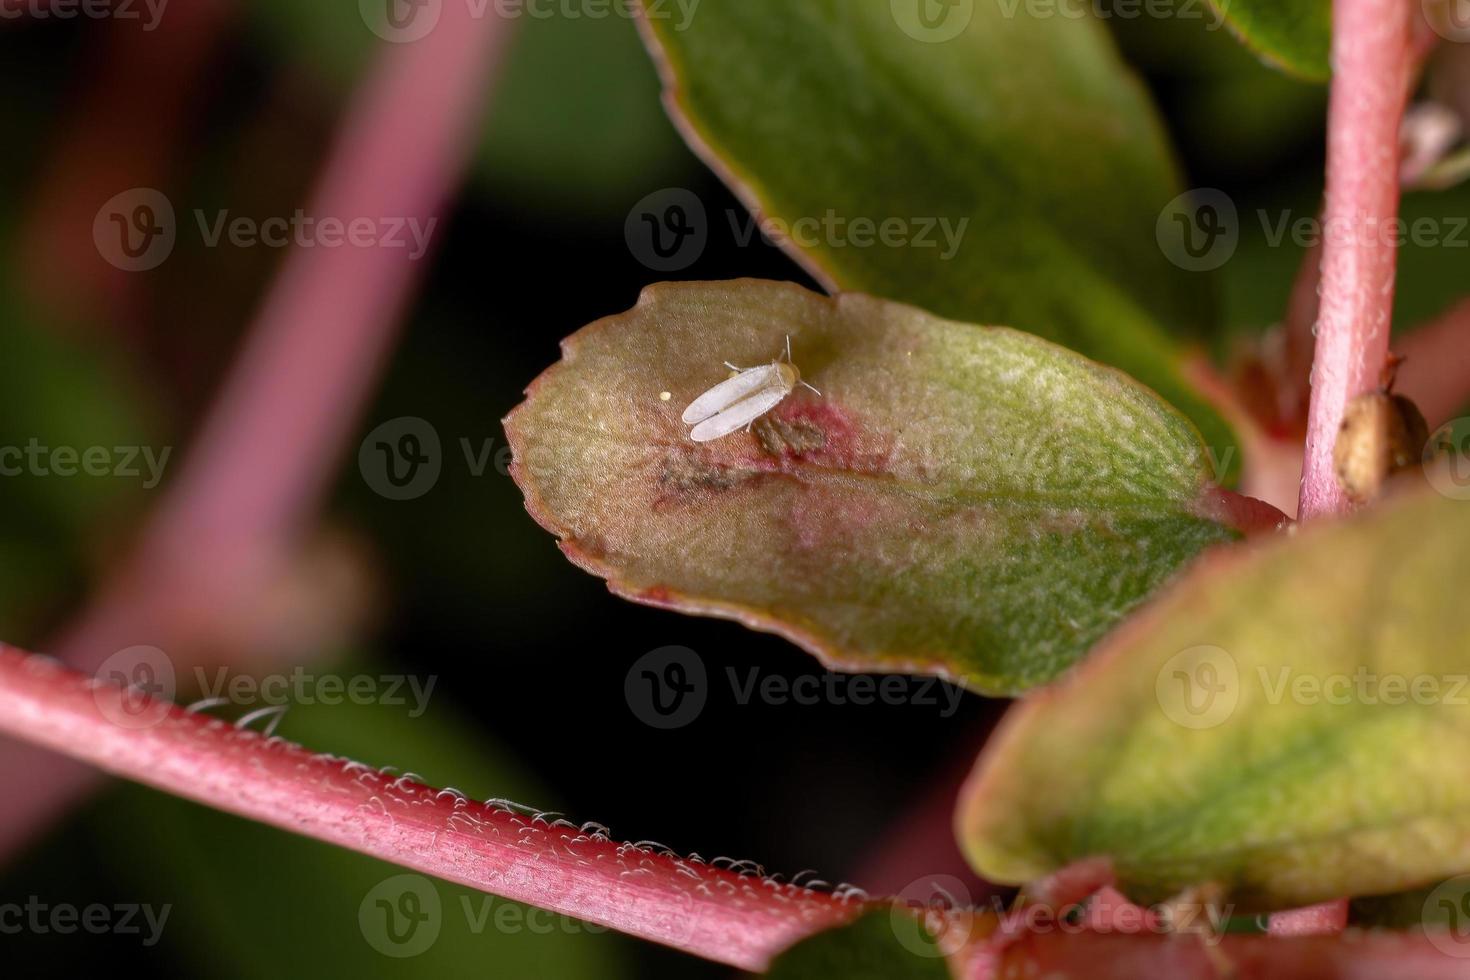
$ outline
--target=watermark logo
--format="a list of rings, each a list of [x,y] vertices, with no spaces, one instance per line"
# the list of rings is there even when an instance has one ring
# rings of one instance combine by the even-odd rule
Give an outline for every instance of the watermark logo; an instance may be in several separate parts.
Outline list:
[[[974,16],[976,0],[890,0],[890,8],[893,19],[902,31],[914,40],[926,43],[942,43],[956,38],[968,28]]]
[[[707,246],[709,238],[709,223],[705,207],[697,195],[685,188],[666,188],[647,195],[630,210],[624,225],[625,240],[632,255],[647,268],[659,272],[677,272],[686,269],[699,259]]]
[[[137,730],[152,727],[166,719],[177,687],[173,663],[162,650],[153,646],[139,645],[120,650],[103,661],[96,671],[93,692],[94,701],[104,717],[121,728]]]
[[[762,672],[758,666],[741,669],[727,665],[723,677],[733,703],[742,707],[755,703],[776,707],[790,706],[809,707],[820,705],[867,707],[875,704],[936,709],[941,718],[949,719],[958,711],[964,697],[964,688],[940,677],[899,674],[876,675],[830,671],[789,676]],[[664,729],[680,728],[694,721],[704,708],[713,689],[700,656],[686,647],[670,646],[647,653],[632,666],[625,679],[624,695],[633,713],[652,727]]]
[[[394,43],[410,43],[426,37],[437,25],[443,12],[443,0],[359,0],[359,9],[362,19],[369,29],[381,39]]]
[[[1219,646],[1201,645],[1183,650],[1168,659],[1156,676],[1156,697],[1167,718],[1184,727],[1199,730],[1213,728],[1224,722],[1233,714],[1240,698],[1240,681],[1238,665],[1230,654]]]
[[[193,226],[203,247],[213,249],[226,245],[237,249],[268,248],[328,249],[353,248],[400,252],[412,263],[427,255],[438,224],[438,217],[400,216],[316,216],[298,208],[290,214],[258,218],[221,209],[210,212],[197,207],[191,211]],[[181,232],[172,203],[163,193],[151,188],[135,188],[114,196],[99,209],[93,224],[93,241],[103,258],[117,268],[132,272],[156,269],[171,256]]]
[[[1434,432],[1426,444],[1423,455],[1423,461],[1426,478],[1433,488],[1442,495],[1453,500],[1470,500],[1470,417],[1462,417],[1447,423]]]
[[[682,728],[695,720],[703,710],[709,693],[706,669],[700,657],[691,649],[681,646],[665,646],[643,655],[630,668],[625,678],[624,690],[625,698],[634,715],[650,727],[666,730]]]
[[[419,955],[431,948],[438,938],[442,924],[441,900],[437,890],[430,880],[418,874],[405,874],[386,879],[368,892],[360,904],[358,915],[360,929],[366,941],[378,952],[393,958],[407,958]]]
[[[1023,12],[1028,19],[1037,20],[1060,18],[1069,20],[1096,19],[1101,21],[1118,20],[1129,21],[1144,18],[1161,20],[1168,19],[1205,21],[1205,30],[1211,32],[1219,30],[1224,24],[1231,0],[1216,0],[1213,5],[1206,0],[995,0],[1001,16],[1006,19],[1014,19]]]
[[[173,447],[165,446],[158,450],[151,446],[130,445],[116,446],[50,446],[31,436],[24,447],[18,445],[0,446],[0,477],[53,477],[70,478],[79,476],[141,479],[143,489],[154,489],[161,481]]]
[[[154,31],[159,25],[169,0],[0,0],[0,20],[12,20],[24,18],[28,20],[70,20],[80,17],[93,20],[139,21],[145,33]]]
[[[383,423],[371,431],[360,445],[358,457],[359,471],[370,488],[389,500],[411,500],[422,496],[437,484],[442,468],[442,454],[438,433],[428,421],[415,416],[403,416]]]
[[[929,875],[909,883],[897,895],[891,906],[890,923],[898,942],[909,952],[924,958],[938,958],[964,947],[974,926],[974,917],[968,913],[972,903],[968,888],[964,882],[950,875]]]
[[[1427,937],[1432,945],[1441,952],[1454,958],[1470,958],[1470,875],[1461,875],[1437,885],[1426,898],[1422,910],[1422,919]]]
[[[80,932],[97,935],[141,936],[141,945],[146,948],[155,946],[160,940],[172,909],[171,903],[156,907],[150,904],[122,903],[111,905],[96,903],[80,906],[69,903],[49,903],[32,894],[24,904],[17,902],[0,903],[0,935],[16,935],[24,933],[39,935],[70,935]]]
[[[1422,7],[1425,18],[1433,30],[1441,37],[1451,42],[1462,43],[1470,42],[1470,0],[1422,0]]]
[[[1240,228],[1237,209],[1232,199],[1222,191],[1214,188],[1196,188],[1174,197],[1162,210],[1156,222],[1156,239],[1165,256],[1175,265],[1187,271],[1209,271],[1223,266],[1233,255],[1238,245]]]
[[[315,674],[298,665],[291,672],[259,676],[232,672],[228,666],[216,667],[212,676],[201,665],[193,669],[193,684],[209,704],[262,705],[285,708],[292,705],[333,707],[349,704],[361,706],[374,705],[407,708],[407,718],[416,719],[425,714],[438,679],[437,675],[422,676],[407,674],[355,674],[347,676],[336,674]]]
[[[113,266],[124,271],[137,272],[155,269],[171,255],[177,240],[177,226],[172,204],[164,194],[152,188],[140,187],[119,193],[104,203],[95,216],[93,226],[93,239],[100,255]]]

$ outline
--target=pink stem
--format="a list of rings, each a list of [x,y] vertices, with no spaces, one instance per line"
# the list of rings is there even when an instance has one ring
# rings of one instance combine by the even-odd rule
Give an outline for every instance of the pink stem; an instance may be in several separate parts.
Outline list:
[[[1399,132],[1411,69],[1411,14],[1417,8],[1406,0],[1334,0],[1332,53],[1334,74],[1329,105],[1327,175],[1321,293],[1299,519],[1344,512],[1350,504],[1335,478],[1332,452],[1347,401],[1376,387],[1387,358],[1395,275],[1394,228],[1398,206]]]
[[[0,731],[180,797],[500,896],[572,916],[745,969],[762,970],[773,955],[812,932],[844,923],[865,909],[863,901],[715,867],[700,861],[590,835],[565,822],[475,801],[345,759],[313,753],[298,746],[148,698],[146,694],[94,680],[54,661],[0,645]]]
[[[91,233],[98,207],[115,194],[130,188],[163,186],[175,167],[190,123],[207,89],[203,83],[235,13],[232,0],[192,0],[161,12],[153,29],[144,31],[134,22],[95,35],[89,42],[98,49],[80,61],[87,87],[64,125],[50,160],[39,170],[38,185],[27,194],[30,211],[16,256],[26,288],[38,292],[50,307],[88,315],[107,313],[112,321],[129,320],[118,313],[136,305],[138,278],[104,262]],[[146,18],[141,4],[134,8]]]
[[[89,671],[118,648],[147,643],[169,650],[190,646],[202,625],[249,596],[271,572],[316,504],[366,394],[396,334],[396,326],[421,267],[403,249],[350,247],[297,249],[287,258],[228,380],[194,442],[195,452],[148,527],[135,555],[58,644],[58,656]],[[436,215],[459,181],[493,69],[513,23],[465,4],[445,3],[438,26],[417,42],[388,45],[349,110],[309,213],[316,218],[428,219]],[[0,744],[0,782],[29,787],[26,793],[0,794],[0,855],[14,849],[93,785],[93,774],[25,746]]]

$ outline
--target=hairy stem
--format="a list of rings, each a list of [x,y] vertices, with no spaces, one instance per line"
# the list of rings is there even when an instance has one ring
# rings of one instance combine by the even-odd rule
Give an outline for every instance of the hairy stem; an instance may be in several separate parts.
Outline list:
[[[500,896],[566,914],[745,969],[762,969],[772,956],[808,933],[843,923],[865,909],[863,900],[722,868],[584,831],[551,815],[539,816],[502,803],[481,803],[346,759],[321,754],[152,699],[143,692],[93,680],[52,660],[0,645],[0,731],[180,797]]]
[[[1416,7],[1405,0],[1335,0],[1332,51],[1334,74],[1329,105],[1327,171],[1321,290],[1299,519],[1344,512],[1350,504],[1335,478],[1332,452],[1344,410],[1350,399],[1376,388],[1387,358],[1394,289],[1395,259],[1393,236],[1399,201],[1399,132],[1412,65],[1411,18]]]
[[[54,648],[58,655],[78,668],[92,670],[113,651],[144,643],[189,653],[220,639],[206,631],[257,599],[290,559],[297,533],[310,518],[356,417],[394,340],[399,319],[423,265],[398,248],[297,248],[287,259],[195,441],[185,468],[152,518],[135,552]],[[387,45],[350,107],[310,206],[312,216],[347,221],[360,217],[429,220],[437,215],[460,179],[492,73],[513,22],[493,15],[477,16],[465,4],[447,4],[437,28],[413,43]],[[30,746],[0,743],[0,782],[31,787],[27,794],[0,794],[0,855],[12,850],[89,788],[94,777],[87,769],[48,758]]]

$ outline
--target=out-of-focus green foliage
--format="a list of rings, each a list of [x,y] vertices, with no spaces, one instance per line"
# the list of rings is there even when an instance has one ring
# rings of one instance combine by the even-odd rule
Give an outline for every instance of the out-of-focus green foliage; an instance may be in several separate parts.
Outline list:
[[[477,172],[483,186],[496,194],[562,213],[580,208],[622,209],[652,189],[674,180],[692,164],[660,105],[656,73],[643,51],[633,23],[612,4],[606,17],[567,16],[558,5],[527,5],[552,16],[524,14],[515,19],[513,44],[498,81],[481,136]],[[366,69],[373,54],[388,47],[366,26],[355,0],[329,3],[261,0],[248,6],[261,35],[286,60],[308,66],[342,91]],[[486,16],[496,16],[496,3],[485,4]]]

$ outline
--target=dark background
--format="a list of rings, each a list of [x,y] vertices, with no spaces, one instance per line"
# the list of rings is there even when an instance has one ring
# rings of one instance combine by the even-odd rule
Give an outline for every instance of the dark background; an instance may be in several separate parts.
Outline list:
[[[946,872],[947,821],[911,815],[962,775],[998,706],[970,695],[951,719],[926,705],[738,704],[724,679],[727,667],[789,677],[821,672],[815,660],[776,637],[625,603],[566,561],[526,513],[515,485],[492,466],[478,478],[465,466],[458,439],[504,447],[500,421],[532,378],[558,358],[558,341],[589,321],[630,307],[643,285],[666,278],[806,278],[790,260],[761,242],[739,244],[726,217],[741,206],[680,143],[663,116],[651,67],[626,20],[527,22],[493,100],[472,172],[450,212],[387,374],[340,459],[325,520],[353,543],[361,576],[376,585],[364,616],[315,657],[317,674],[406,673],[438,679],[426,715],[410,720],[402,707],[292,707],[277,731],[312,747],[413,770],[481,797],[507,796],[685,851],[759,859],[772,872],[816,868],[825,879],[857,881],[898,846],[939,842],[924,871]],[[92,256],[39,246],[72,214],[42,192],[115,58],[130,56],[117,21],[0,20],[0,190],[0,443],[174,445],[176,467],[282,253],[201,248],[190,235],[162,268],[118,281]],[[716,976],[730,971],[612,934],[472,934],[455,914],[460,890],[441,884],[446,926],[432,952],[407,961],[380,957],[362,938],[355,915],[365,892],[395,869],[132,787],[111,786],[0,870],[0,902],[172,904],[170,919],[156,948],[125,935],[0,935],[6,975],[67,976],[137,967],[182,976]],[[160,184],[180,210],[223,207],[264,218],[302,207],[340,111],[373,46],[352,3],[239,3],[193,76]],[[1323,90],[1262,69],[1227,36],[1176,23],[1117,23],[1125,49],[1145,74],[1176,136],[1190,184],[1223,187],[1243,205],[1314,209],[1321,164]],[[41,649],[79,610],[159,494],[123,480],[0,478],[0,638]],[[426,496],[396,503],[374,494],[356,469],[358,441],[377,424],[401,415],[429,420],[444,443],[444,474]],[[624,221],[637,200],[667,186],[692,189],[710,214],[710,245],[692,266],[670,277],[644,267],[625,242]],[[672,733],[643,725],[624,699],[624,679],[637,657],[672,643],[696,650],[712,679],[708,705],[694,722]],[[1251,334],[1274,320],[1297,264],[1293,249],[1266,249],[1248,236],[1220,283],[1232,333]],[[128,188],[107,186],[113,161],[138,149],[108,144],[71,192],[95,203]],[[1440,301],[1407,263],[1408,302],[1432,311]],[[154,57],[131,50],[138,73],[157,69]]]

